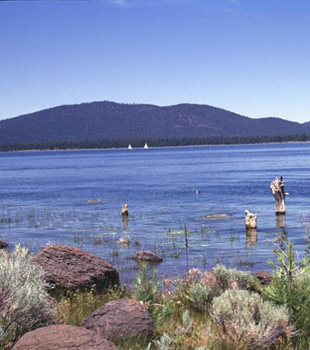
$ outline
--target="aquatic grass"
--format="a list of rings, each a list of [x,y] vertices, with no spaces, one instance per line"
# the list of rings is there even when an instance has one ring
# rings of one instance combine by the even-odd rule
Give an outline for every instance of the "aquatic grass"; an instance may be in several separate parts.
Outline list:
[[[120,254],[119,252],[119,248],[117,247],[113,249],[111,253],[111,257],[114,259],[117,259],[118,260]]]
[[[239,243],[240,239],[240,235],[233,233],[231,233],[228,239],[231,241],[229,242],[233,242],[231,243],[238,241]]]
[[[240,267],[245,267],[249,268],[254,266],[255,265],[255,261],[254,263],[251,259],[238,258],[235,262],[235,266]]]
[[[84,237],[80,234],[79,233],[75,233],[73,238],[73,242],[79,244],[83,244],[85,241]]]
[[[205,269],[207,266],[207,258],[204,256],[202,256],[201,259],[201,266]]]
[[[97,245],[101,245],[105,244],[105,238],[103,234],[96,234],[98,235],[93,235],[92,238],[92,244]]]
[[[210,239],[209,238],[209,236],[213,233],[215,232],[207,225],[203,224],[200,227],[200,233],[201,237],[206,238]]]
[[[174,251],[169,255],[174,259],[179,259],[181,257],[181,253],[178,251]]]
[[[134,243],[134,247],[135,245],[137,247],[142,245],[141,241],[139,239],[135,239]]]

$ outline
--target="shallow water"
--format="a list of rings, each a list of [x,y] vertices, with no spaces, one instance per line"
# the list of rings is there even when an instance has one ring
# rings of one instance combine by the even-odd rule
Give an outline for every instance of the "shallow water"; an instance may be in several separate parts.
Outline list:
[[[118,267],[123,282],[131,284],[138,266],[131,258],[136,250],[146,249],[154,251],[163,256],[163,263],[155,266],[161,277],[182,275],[188,268],[197,267],[207,269],[219,262],[253,271],[270,269],[267,260],[274,257],[273,251],[276,247],[276,236],[280,234],[294,242],[301,257],[307,246],[307,234],[310,229],[310,144],[274,144],[260,145],[216,146],[121,150],[0,153],[0,190],[2,202],[0,209],[0,238],[8,242],[12,247],[17,243],[28,246],[31,251],[36,251],[49,242],[59,242],[76,246],[99,255]],[[286,228],[276,227],[275,206],[269,187],[271,181],[278,175],[283,175],[286,183],[287,201]],[[245,209],[258,213],[257,242],[254,237],[246,239],[243,214]],[[123,222],[120,213],[123,203],[128,203],[130,213],[128,222]],[[131,246],[120,246],[117,241],[122,237],[129,237]],[[187,226],[189,248],[186,252],[184,241],[184,225]]]

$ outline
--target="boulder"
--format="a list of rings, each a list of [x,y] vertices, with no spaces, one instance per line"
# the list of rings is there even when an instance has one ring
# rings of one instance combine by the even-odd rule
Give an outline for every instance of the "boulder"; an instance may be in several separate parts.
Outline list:
[[[159,256],[154,253],[147,251],[137,251],[133,257],[134,260],[139,261],[143,261],[153,263],[158,263],[163,261],[163,258]]]
[[[83,326],[88,329],[93,330],[100,334],[102,334],[115,343],[118,344],[123,341],[133,338],[144,338],[148,339],[152,337],[154,328],[153,321],[148,311],[135,300],[127,299],[122,299],[109,302],[92,313],[87,320],[84,321]]]
[[[7,243],[1,240],[0,241],[0,249],[3,249],[7,247],[9,245]]]
[[[82,327],[63,325],[53,325],[51,326],[43,327],[27,333],[19,339],[19,340],[11,350],[118,350],[118,347],[102,336],[99,335],[93,331],[88,330]]]
[[[119,274],[117,270],[105,260],[94,255],[77,248],[59,244],[48,244],[37,254],[33,257],[32,262],[42,267],[45,271],[46,280],[49,284],[51,290],[60,288],[65,289],[86,289],[94,287],[98,290],[103,290],[110,286],[119,285]]]
[[[254,276],[258,278],[258,279],[262,285],[268,285],[270,284],[272,279],[272,275],[268,272],[260,271],[255,273],[254,272]]]

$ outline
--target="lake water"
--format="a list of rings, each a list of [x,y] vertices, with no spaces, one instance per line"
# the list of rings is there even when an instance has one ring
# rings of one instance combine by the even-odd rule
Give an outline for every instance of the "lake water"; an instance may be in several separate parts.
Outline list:
[[[58,242],[79,247],[106,259],[118,268],[123,282],[130,284],[133,280],[138,266],[131,258],[136,250],[150,250],[163,256],[164,262],[156,266],[160,277],[182,275],[189,268],[196,267],[207,270],[219,262],[242,269],[254,271],[270,269],[267,260],[274,257],[273,251],[277,245],[277,234],[287,238],[294,243],[301,257],[306,249],[310,228],[310,144],[274,144],[262,145],[215,146],[122,150],[0,153],[0,189],[2,205],[0,209],[0,238],[8,242],[11,248],[18,243],[26,246],[35,253],[47,243]],[[274,200],[269,187],[272,180],[282,174],[285,179],[287,198],[286,227],[277,227]],[[247,238],[244,223],[244,212],[245,208],[258,214],[257,240],[252,236]],[[123,222],[120,214],[123,203],[128,203],[130,213],[128,222]],[[186,252],[184,241],[184,225],[187,226],[189,247]],[[132,244],[123,247],[117,241],[126,236]]]

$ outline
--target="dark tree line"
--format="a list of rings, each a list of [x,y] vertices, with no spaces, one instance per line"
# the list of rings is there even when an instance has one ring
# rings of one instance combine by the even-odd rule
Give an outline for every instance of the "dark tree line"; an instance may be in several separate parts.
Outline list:
[[[280,143],[285,142],[303,142],[310,141],[310,134],[302,134],[298,135],[256,136],[251,136],[247,137],[243,136],[223,137],[193,137],[171,138],[156,138],[129,140],[99,140],[95,141],[91,140],[79,141],[49,142],[19,143],[0,146],[0,151],[5,152],[10,151],[33,150],[56,150],[79,149],[95,149],[118,148],[126,148],[130,142],[134,149],[135,148],[143,147],[146,141],[150,147],[180,146],[209,145],[217,145],[224,144],[228,145],[241,144],[248,144],[271,143],[276,142]]]

